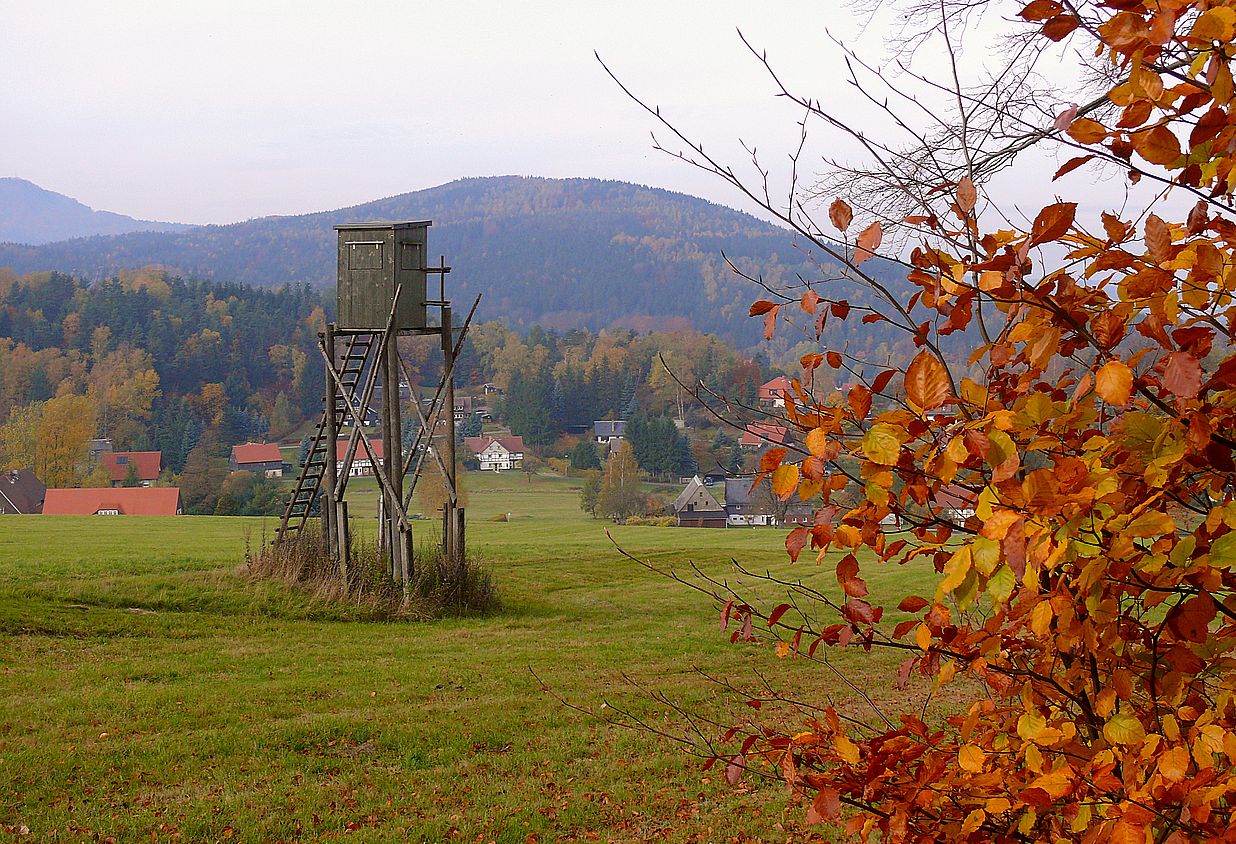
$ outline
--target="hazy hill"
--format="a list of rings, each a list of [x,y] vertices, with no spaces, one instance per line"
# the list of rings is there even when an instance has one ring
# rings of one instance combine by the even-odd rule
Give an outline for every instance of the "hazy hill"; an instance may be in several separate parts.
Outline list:
[[[94,210],[70,197],[44,189],[26,180],[17,178],[0,178],[0,242],[24,244],[44,244],[50,242],[96,235],[117,235],[140,231],[178,231],[189,227],[181,224],[140,220],[113,212]]]
[[[268,217],[225,226],[207,226],[166,233],[147,232],[81,239],[36,246],[0,245],[0,264],[24,272],[52,268],[93,279],[113,275],[120,269],[160,264],[185,275],[264,286],[288,283],[333,284],[335,276],[335,223],[380,219],[431,219],[430,260],[444,254],[454,270],[449,279],[454,300],[462,302],[483,291],[482,319],[501,318],[514,328],[534,324],[559,328],[623,325],[640,328],[692,327],[721,333],[746,346],[759,340],[759,323],[746,315],[759,290],[726,267],[722,253],[748,271],[773,281],[792,280],[798,271],[815,279],[821,275],[787,232],[748,215],[694,197],[622,182],[581,179],[495,177],[469,179],[334,211],[287,217]],[[866,346],[877,338],[855,325]]]

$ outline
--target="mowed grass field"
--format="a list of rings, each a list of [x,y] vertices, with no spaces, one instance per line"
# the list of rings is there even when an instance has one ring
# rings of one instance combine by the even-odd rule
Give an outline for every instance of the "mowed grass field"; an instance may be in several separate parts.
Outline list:
[[[807,841],[802,812],[780,785],[750,777],[735,789],[667,739],[564,707],[557,698],[603,714],[629,708],[658,729],[681,733],[684,723],[648,693],[663,693],[686,709],[730,721],[754,714],[739,698],[700,676],[696,669],[743,687],[759,687],[756,671],[806,699],[861,705],[826,667],[776,658],[768,644],[730,644],[708,599],[622,558],[604,532],[633,555],[686,570],[690,560],[713,575],[738,580],[729,559],[836,591],[832,565],[786,561],[781,530],[615,527],[588,517],[578,509],[578,480],[470,473],[469,544],[487,559],[505,606],[495,616],[420,623],[376,623],[270,584],[252,584],[243,575],[243,557],[278,521],[252,518],[7,517],[0,521],[0,831],[20,840],[357,841]],[[835,662],[879,701],[903,701],[906,693],[893,689],[894,657],[845,651]],[[866,574],[877,597],[931,591],[929,570],[873,569]],[[776,588],[753,584],[770,607],[779,601]],[[419,522],[422,538],[433,539],[437,525]]]

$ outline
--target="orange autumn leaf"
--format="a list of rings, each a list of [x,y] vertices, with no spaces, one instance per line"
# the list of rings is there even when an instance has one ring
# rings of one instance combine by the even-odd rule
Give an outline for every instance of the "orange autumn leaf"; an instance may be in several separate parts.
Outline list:
[[[907,398],[915,405],[924,411],[937,409],[947,403],[952,396],[947,371],[934,354],[922,349],[907,368],[905,379],[905,387]]]
[[[1133,372],[1124,362],[1117,360],[1112,360],[1099,369],[1095,376],[1095,388],[1101,398],[1110,405],[1123,406],[1129,402],[1131,395],[1133,383]]]

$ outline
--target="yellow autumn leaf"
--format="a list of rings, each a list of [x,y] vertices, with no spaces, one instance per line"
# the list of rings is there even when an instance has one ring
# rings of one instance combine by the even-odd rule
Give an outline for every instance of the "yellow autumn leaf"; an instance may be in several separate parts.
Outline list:
[[[787,642],[781,641],[776,644],[776,655],[780,658],[786,658],[790,652],[790,644]]]
[[[799,469],[797,465],[791,464],[781,464],[772,474],[772,490],[775,495],[783,499],[787,498],[797,487],[799,476]]]
[[[986,814],[984,810],[980,808],[974,810],[969,813],[963,823],[960,834],[969,835],[979,829],[986,818]]]
[[[915,638],[916,643],[922,651],[927,651],[931,644],[932,636],[930,628],[925,624],[919,624],[916,629]]]
[[[861,443],[862,451],[869,460],[884,465],[895,465],[898,461],[902,441],[898,430],[888,423],[877,423],[870,428],[864,436]]]
[[[850,764],[857,764],[859,761],[859,750],[856,744],[847,737],[843,735],[838,735],[834,737],[834,748],[840,757],[846,762]]]
[[[1120,712],[1113,715],[1106,723],[1103,730],[1104,737],[1111,743],[1124,745],[1140,743],[1145,738],[1145,732],[1142,723],[1134,716],[1126,712]]]
[[[823,428],[817,427],[806,434],[805,444],[813,456],[820,457],[824,455],[827,444],[827,435]]]
[[[1031,630],[1038,636],[1044,636],[1048,632],[1053,615],[1051,604],[1047,601],[1041,601],[1035,607],[1031,614]]]
[[[1038,737],[1046,727],[1046,720],[1042,715],[1037,712],[1025,712],[1019,718],[1017,724],[1017,730],[1018,734],[1023,740],[1032,741]]]
[[[986,755],[982,748],[972,744],[966,744],[961,747],[958,752],[958,764],[964,770],[973,773],[980,773],[983,769],[985,761]]]

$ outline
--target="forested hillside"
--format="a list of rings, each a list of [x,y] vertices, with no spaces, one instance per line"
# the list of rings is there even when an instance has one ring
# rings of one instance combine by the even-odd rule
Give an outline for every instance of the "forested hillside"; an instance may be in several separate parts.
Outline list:
[[[210,226],[169,233],[146,232],[75,240],[39,246],[0,245],[0,264],[22,272],[53,269],[89,279],[109,278],[125,270],[159,263],[179,275],[266,287],[287,284],[333,285],[335,268],[333,224],[374,219],[432,219],[430,256],[444,255],[455,270],[450,277],[453,298],[462,301],[484,292],[481,319],[500,319],[512,327],[676,329],[689,328],[718,333],[744,348],[760,341],[759,322],[747,318],[747,308],[757,289],[726,266],[724,255],[748,273],[778,285],[794,284],[797,275],[813,279],[828,278],[832,267],[818,256],[804,253],[789,233],[745,214],[686,195],[619,182],[584,179],[497,177],[462,180],[341,210],[291,217],[263,218],[227,226]],[[855,351],[873,350],[889,338],[880,326],[842,325]],[[845,293],[856,306],[866,294],[847,285]]]

